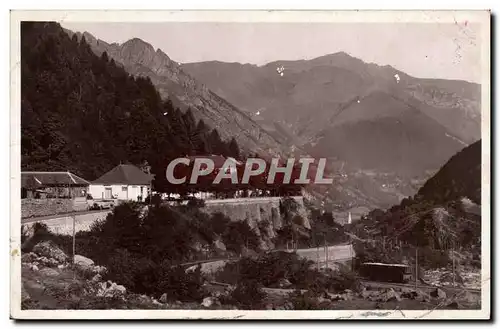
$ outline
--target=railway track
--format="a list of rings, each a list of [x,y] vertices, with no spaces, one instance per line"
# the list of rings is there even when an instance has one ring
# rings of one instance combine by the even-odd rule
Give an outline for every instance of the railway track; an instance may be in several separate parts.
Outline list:
[[[458,287],[438,286],[429,285],[421,284],[417,284],[416,288],[421,290],[432,291],[438,288],[448,293],[453,293],[451,294],[459,293],[465,291],[472,294],[481,294],[481,289],[470,289]],[[402,288],[415,289],[415,288],[415,284],[394,283],[390,282],[386,282],[372,281],[361,279],[361,282],[365,285],[370,286],[376,288],[395,288],[393,287]]]

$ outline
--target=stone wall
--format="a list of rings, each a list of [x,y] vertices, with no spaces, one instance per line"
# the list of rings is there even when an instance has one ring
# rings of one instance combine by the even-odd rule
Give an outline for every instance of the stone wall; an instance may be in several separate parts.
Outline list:
[[[233,221],[247,221],[250,227],[260,236],[263,241],[261,247],[267,249],[273,247],[271,240],[276,236],[276,232],[283,226],[282,217],[280,210],[280,202],[281,198],[277,197],[268,197],[266,198],[244,198],[234,199],[206,200],[205,205],[201,210],[209,214],[213,214],[217,212],[221,212]],[[304,206],[303,197],[294,197],[299,206],[296,214],[300,216],[304,219],[304,227],[311,229],[309,220],[310,216]],[[269,223],[263,233],[259,229],[259,223],[264,222]]]
[[[21,199],[21,218],[25,218],[45,216],[68,213],[75,211],[82,211],[87,210],[88,206],[85,198],[76,198],[74,199]]]

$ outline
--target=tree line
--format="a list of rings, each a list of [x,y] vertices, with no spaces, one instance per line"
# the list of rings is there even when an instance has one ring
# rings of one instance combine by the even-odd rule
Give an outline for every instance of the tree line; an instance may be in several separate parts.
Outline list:
[[[21,170],[56,171],[70,171],[89,180],[95,179],[120,163],[142,164],[146,161],[150,164],[152,173],[163,176],[168,162],[174,158],[191,155],[219,154],[226,157],[241,158],[240,149],[235,139],[223,141],[216,129],[211,129],[202,120],[196,121],[190,108],[184,112],[174,106],[170,100],[163,100],[148,77],[133,77],[104,52],[101,56],[95,55],[84,38],[78,40],[76,35],[70,38],[59,24],[51,22],[21,22]]]

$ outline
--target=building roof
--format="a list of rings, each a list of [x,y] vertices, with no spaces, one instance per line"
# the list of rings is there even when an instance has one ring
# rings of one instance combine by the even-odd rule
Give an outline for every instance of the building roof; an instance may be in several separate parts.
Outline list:
[[[134,185],[149,185],[153,179],[153,175],[149,175],[145,173],[140,169],[134,165],[126,164],[120,164],[115,167],[103,175],[92,182],[92,184],[98,184],[109,185],[113,184]]]
[[[21,173],[21,186],[25,188],[35,188],[45,186],[86,186],[90,184],[90,182],[70,172],[42,172],[26,171]]]

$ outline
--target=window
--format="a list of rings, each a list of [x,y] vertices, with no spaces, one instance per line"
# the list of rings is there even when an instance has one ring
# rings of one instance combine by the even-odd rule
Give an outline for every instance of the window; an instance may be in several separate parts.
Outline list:
[[[122,186],[122,192],[126,192],[127,190],[127,186]]]

